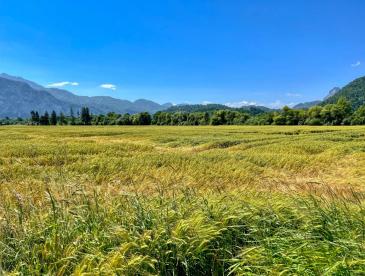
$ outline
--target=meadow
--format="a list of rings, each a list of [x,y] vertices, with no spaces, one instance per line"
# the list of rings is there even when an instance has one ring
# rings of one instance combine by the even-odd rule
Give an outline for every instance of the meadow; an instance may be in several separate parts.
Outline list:
[[[145,126],[0,126],[0,275],[178,275],[365,275],[365,127],[359,126],[201,126],[197,127]]]

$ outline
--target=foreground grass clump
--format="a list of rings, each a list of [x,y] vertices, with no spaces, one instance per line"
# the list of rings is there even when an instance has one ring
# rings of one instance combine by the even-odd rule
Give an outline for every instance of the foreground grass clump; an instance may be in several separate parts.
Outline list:
[[[0,272],[7,274],[92,275],[273,275],[277,274],[322,275],[361,275],[365,269],[365,208],[364,200],[365,128],[361,127],[165,127],[69,127],[60,128],[7,127],[0,129],[0,264]]]
[[[121,195],[109,200],[102,195],[77,193],[69,200],[56,199],[48,189],[49,206],[45,211],[27,206],[28,211],[22,210],[26,206],[10,207],[1,226],[0,247],[2,268],[7,272],[18,271],[24,274],[48,273],[53,274],[80,274],[88,272],[94,274],[111,274],[115,272],[125,275],[183,275],[270,274],[283,272],[313,275],[326,273],[333,274],[353,274],[363,272],[365,267],[365,232],[364,207],[356,197],[350,202],[338,199],[327,200],[311,197],[292,198],[272,197],[268,202],[265,194],[238,194],[202,196],[191,190],[180,191],[176,197],[157,196],[150,198],[131,195]]]

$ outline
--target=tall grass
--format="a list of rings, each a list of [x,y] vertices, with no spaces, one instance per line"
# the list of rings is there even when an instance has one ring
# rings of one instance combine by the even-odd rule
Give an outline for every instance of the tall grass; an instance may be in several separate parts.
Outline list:
[[[151,197],[132,195],[115,195],[111,200],[97,192],[88,194],[77,192],[69,200],[57,199],[48,189],[46,193],[48,204],[42,210],[28,205],[24,202],[6,210],[5,220],[1,224],[0,246],[2,267],[4,271],[27,274],[75,274],[90,273],[94,274],[153,275],[190,275],[269,274],[279,273],[316,275],[321,274],[354,274],[363,272],[365,267],[365,233],[364,206],[359,197],[350,202],[338,199],[330,201],[314,197],[291,197],[275,196],[268,203],[265,193],[255,194],[202,195],[189,189],[177,192],[178,196],[172,197],[158,196]]]
[[[361,275],[365,270],[365,213],[362,165],[365,159],[363,147],[365,128],[253,127],[200,127],[196,128],[150,127],[95,127],[55,128],[7,127],[0,130],[0,273],[19,275],[111,275],[293,275]]]

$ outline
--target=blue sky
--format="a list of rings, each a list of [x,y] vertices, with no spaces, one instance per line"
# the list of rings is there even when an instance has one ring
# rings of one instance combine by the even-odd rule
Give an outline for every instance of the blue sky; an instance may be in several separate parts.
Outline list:
[[[132,100],[144,98],[159,102],[188,103],[216,102],[237,105],[241,103],[256,103],[275,107],[286,104],[322,98],[333,86],[342,86],[357,77],[365,75],[365,37],[364,33],[365,19],[365,1],[359,0],[335,1],[249,0],[213,0],[117,1],[105,0],[101,1],[41,0],[34,1],[0,0],[0,71],[30,79],[44,85],[55,84],[81,95],[105,95]]]

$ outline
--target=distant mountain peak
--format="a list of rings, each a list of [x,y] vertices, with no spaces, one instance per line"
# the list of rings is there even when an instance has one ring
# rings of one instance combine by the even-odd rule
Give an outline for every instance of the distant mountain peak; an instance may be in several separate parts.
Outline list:
[[[333,96],[341,90],[341,88],[337,87],[335,87],[329,91],[328,94],[328,95],[323,99],[326,100],[331,97]]]
[[[293,108],[302,109],[306,109],[318,104],[323,105],[336,103],[341,96],[347,99],[355,109],[364,104],[365,104],[365,77],[361,77],[354,80],[348,84],[344,88],[335,87],[329,91],[327,96],[321,101],[316,101],[298,104]]]
[[[361,77],[354,80],[335,93],[331,96],[327,98],[323,101],[323,104],[330,104],[335,103],[337,102],[339,98],[343,97],[347,99],[351,104],[354,109],[356,109],[362,105],[365,104],[365,77]]]
[[[28,85],[34,89],[41,90],[45,89],[44,87],[32,81],[30,81],[21,77],[17,76],[13,76],[6,73],[1,73],[0,76],[1,77],[6,79],[20,82],[28,84]]]
[[[321,104],[323,102],[320,100],[316,100],[314,101],[306,102],[297,104],[294,106],[292,107],[295,109],[308,109],[313,106]],[[338,93],[341,89],[342,88],[337,87],[333,87],[328,93],[323,100],[324,101],[325,101]]]

